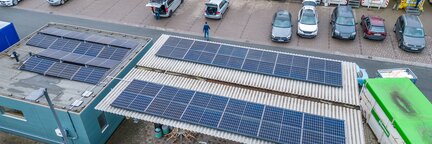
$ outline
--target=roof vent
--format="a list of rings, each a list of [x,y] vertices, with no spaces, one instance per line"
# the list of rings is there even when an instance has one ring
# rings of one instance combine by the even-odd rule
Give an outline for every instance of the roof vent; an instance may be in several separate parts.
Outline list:
[[[42,88],[37,90],[36,90],[32,92],[27,96],[26,95],[25,99],[31,101],[35,101],[39,99],[39,98],[43,96],[44,92],[44,89]]]
[[[82,100],[76,100],[70,105],[76,107],[80,106],[83,102]]]
[[[85,91],[82,95],[82,96],[88,98],[86,97],[90,97],[93,92],[89,91]]]

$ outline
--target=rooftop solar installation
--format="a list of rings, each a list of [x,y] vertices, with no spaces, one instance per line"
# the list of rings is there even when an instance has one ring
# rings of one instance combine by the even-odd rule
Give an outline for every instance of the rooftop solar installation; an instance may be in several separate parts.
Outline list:
[[[112,68],[116,67],[131,50],[137,47],[139,43],[134,41],[113,38],[96,34],[90,34],[83,32],[74,31],[55,28],[47,28],[42,30],[28,41],[27,45],[45,49],[26,60],[20,69],[56,77],[93,84],[97,84],[106,73]]]
[[[255,103],[215,95],[206,93],[157,84],[139,80],[133,80],[126,88],[111,104],[111,106],[147,114],[203,126],[210,128],[234,133],[277,143],[312,143],[316,144],[323,143],[330,143],[345,144],[345,126],[344,121],[296,111]]]
[[[62,29],[56,28],[47,28],[39,32],[45,35],[41,36],[38,36],[39,39],[44,36],[48,35],[77,40],[102,44],[107,45],[120,47],[129,49],[133,49],[139,45],[139,43],[131,40],[127,40],[114,38],[103,36],[101,36],[97,34],[91,34],[83,32],[80,32]]]
[[[158,51],[156,56],[186,61],[215,66],[232,69],[279,77],[310,82],[339,87],[342,87],[342,67],[341,62],[303,56],[253,49],[202,41],[173,37],[169,37],[168,39]]]
[[[94,67],[90,66],[86,67],[85,66],[68,63],[62,63],[57,60],[44,57],[32,56],[22,65],[19,69],[37,73],[50,76],[73,80],[92,84],[96,84],[99,82],[109,69],[103,68]]]

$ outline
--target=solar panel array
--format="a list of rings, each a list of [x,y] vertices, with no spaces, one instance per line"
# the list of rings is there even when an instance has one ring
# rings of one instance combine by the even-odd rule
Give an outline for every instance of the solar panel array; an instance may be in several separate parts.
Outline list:
[[[81,32],[50,27],[51,28],[45,28],[39,32],[47,35],[58,36],[64,38],[79,40],[89,42],[97,43],[107,45],[120,47],[130,49],[136,48],[139,44],[139,43],[133,40],[128,40],[115,38],[104,36],[102,36],[98,34],[92,34],[84,32]]]
[[[57,77],[72,80],[93,84],[97,84],[102,78],[109,69],[103,68],[94,67],[90,66],[88,67],[67,63],[61,63],[59,60],[41,57],[35,56],[31,56],[19,69],[37,73],[45,75]]]
[[[247,48],[238,47],[227,45],[188,39],[173,37],[169,37],[168,39],[158,51],[155,56],[157,56],[199,63],[226,68],[239,70],[262,74],[310,82],[340,87],[342,86],[342,67],[340,62],[334,61],[282,53],[271,52]]]
[[[53,28],[47,28],[42,30],[31,38],[27,43],[27,45],[45,49],[28,59],[20,68],[20,69],[51,76],[94,84],[97,84],[109,69],[116,67],[129,52],[132,49],[136,48],[139,44],[139,43],[132,40],[127,40],[119,39],[82,32]]]
[[[32,46],[47,49],[37,54],[42,56],[61,60],[75,63],[95,66],[99,67],[112,68],[119,64],[121,60],[125,57],[130,50],[130,48],[125,48],[116,46],[112,46],[104,44],[89,42],[55,36],[48,35],[39,33],[41,34],[37,34],[28,41],[27,44]]]
[[[345,132],[344,121],[315,115],[280,108],[266,105],[239,100],[210,94],[147,82],[139,80],[133,80],[119,96],[114,101],[111,105],[112,106],[138,112],[194,124],[251,137],[278,143],[296,143],[325,144],[330,143],[341,144],[345,144]]]

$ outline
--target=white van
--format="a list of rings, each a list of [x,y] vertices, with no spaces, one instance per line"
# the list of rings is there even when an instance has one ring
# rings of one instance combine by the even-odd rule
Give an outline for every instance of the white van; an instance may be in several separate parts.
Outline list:
[[[229,6],[229,1],[227,0],[210,0],[204,4],[206,5],[204,15],[206,18],[217,19],[222,19],[223,16],[222,16],[227,10]]]
[[[148,4],[145,6],[150,7],[154,15],[156,11],[159,11],[160,15],[160,17],[170,17],[173,13],[180,5],[182,2],[183,4],[183,0],[150,0]]]

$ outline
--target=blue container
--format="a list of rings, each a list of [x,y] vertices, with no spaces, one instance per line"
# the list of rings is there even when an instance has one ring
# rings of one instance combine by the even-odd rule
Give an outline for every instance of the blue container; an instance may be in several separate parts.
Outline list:
[[[13,24],[12,23],[0,21],[0,52],[1,52],[8,48],[19,41],[20,40],[15,28]]]

